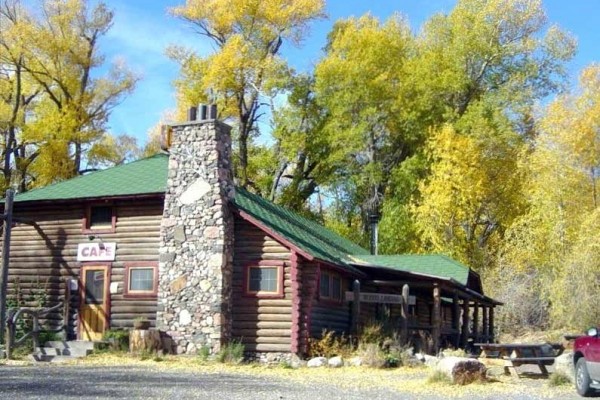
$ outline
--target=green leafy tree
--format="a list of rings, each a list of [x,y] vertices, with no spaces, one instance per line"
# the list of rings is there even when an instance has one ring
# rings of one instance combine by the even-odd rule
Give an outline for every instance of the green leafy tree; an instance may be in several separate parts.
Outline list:
[[[413,84],[407,63],[414,51],[414,41],[407,22],[397,15],[382,23],[370,15],[336,22],[329,36],[325,56],[315,68],[315,84],[318,103],[327,111],[327,120],[324,129],[331,143],[330,150],[334,159],[344,163],[343,168],[338,168],[334,177],[340,188],[348,188],[362,215],[366,216],[367,210],[379,211],[391,171],[413,153],[415,147],[423,138],[423,131],[415,128],[419,123],[412,105]]]

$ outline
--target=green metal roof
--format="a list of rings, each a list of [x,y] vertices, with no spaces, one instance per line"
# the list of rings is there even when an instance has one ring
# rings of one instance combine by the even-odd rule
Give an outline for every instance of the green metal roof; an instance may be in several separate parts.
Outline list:
[[[405,272],[444,279],[452,279],[465,286],[467,285],[470,271],[469,268],[454,260],[444,255],[351,255],[354,265],[366,267],[381,267],[391,269],[397,271]]]
[[[14,202],[47,201],[110,197],[164,193],[166,190],[168,155],[160,153],[154,156],[111,168],[94,172],[23,193],[17,194]]]
[[[245,212],[302,250],[318,259],[340,265],[353,272],[361,273],[349,265],[351,261],[348,255],[353,254],[366,255],[370,253],[365,249],[335,233],[321,225],[264,199],[241,188],[236,188],[235,204],[238,209]]]

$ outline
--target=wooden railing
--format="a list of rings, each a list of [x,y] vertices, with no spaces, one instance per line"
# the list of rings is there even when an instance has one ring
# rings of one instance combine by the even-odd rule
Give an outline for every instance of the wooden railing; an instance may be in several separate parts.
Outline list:
[[[24,342],[27,338],[31,337],[33,341],[33,351],[35,351],[37,347],[40,347],[39,336],[42,331],[53,333],[66,332],[66,326],[63,322],[59,328],[53,329],[41,329],[39,322],[40,318],[53,311],[57,310],[64,305],[60,303],[52,307],[42,309],[26,308],[12,309],[8,311],[7,322],[6,347],[7,358],[11,359],[13,349],[18,345]],[[31,316],[33,320],[32,330],[19,338],[16,338],[18,321],[20,317],[21,319],[27,315]]]

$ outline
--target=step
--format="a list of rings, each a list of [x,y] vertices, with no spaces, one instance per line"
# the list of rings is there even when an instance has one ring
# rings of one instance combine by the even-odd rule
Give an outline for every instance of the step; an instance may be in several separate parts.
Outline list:
[[[32,361],[39,362],[46,362],[59,363],[73,361],[78,359],[78,357],[59,355],[51,355],[35,354],[36,353],[29,355],[29,359]]]
[[[34,353],[34,354],[43,355],[51,355],[53,356],[58,355],[62,355],[62,350],[57,348],[49,347],[36,347]]]
[[[79,351],[79,350],[83,351],[88,350],[92,351],[100,345],[95,342],[89,341],[78,340],[74,341],[49,341],[45,343],[44,347],[62,349],[60,350],[70,349],[75,351]]]
[[[54,355],[52,356],[61,355],[77,357],[84,357],[91,354],[94,351],[89,349],[68,348],[44,347],[36,347],[34,354],[49,355]]]

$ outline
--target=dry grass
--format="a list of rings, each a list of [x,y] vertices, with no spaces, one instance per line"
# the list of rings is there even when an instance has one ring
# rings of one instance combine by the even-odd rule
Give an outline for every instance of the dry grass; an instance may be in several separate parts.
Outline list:
[[[204,374],[222,374],[257,375],[295,382],[300,385],[316,385],[320,384],[335,385],[342,388],[369,389],[378,388],[421,396],[443,392],[446,398],[504,398],[527,394],[537,398],[566,398],[573,394],[572,388],[564,386],[550,387],[547,383],[529,379],[523,379],[516,381],[509,377],[502,377],[490,382],[474,383],[466,386],[454,385],[444,381],[427,382],[430,370],[426,368],[414,368],[380,369],[361,367],[327,368],[308,368],[294,369],[278,367],[269,367],[257,364],[230,365],[203,361],[198,357],[186,356],[163,356],[160,362],[150,359],[142,360],[138,357],[123,353],[104,353],[90,356],[67,365],[106,366],[131,366],[160,371],[183,371]],[[27,362],[4,361],[12,365],[23,365]]]
[[[525,378],[517,382],[509,377],[503,377],[487,382],[474,383],[466,386],[454,385],[445,381],[435,382],[427,382],[430,370],[426,368],[412,368],[380,369],[361,367],[327,368],[308,368],[294,369],[253,364],[229,365],[212,362],[202,362],[199,357],[169,356],[163,357],[161,363],[124,354],[103,354],[91,356],[77,362],[83,365],[107,366],[128,365],[157,370],[194,372],[204,374],[217,374],[221,373],[264,376],[295,382],[301,385],[316,385],[320,384],[333,385],[344,388],[369,389],[378,388],[424,396],[442,392],[448,398],[475,398],[482,397],[504,398],[526,393],[530,394],[534,397],[564,398],[573,394],[571,387],[550,387],[547,383]]]
[[[534,331],[526,331],[511,333],[503,333],[498,338],[499,343],[532,343],[555,342],[561,342],[564,340],[563,335],[570,332],[566,332],[562,330],[549,330],[543,331],[538,330]]]

